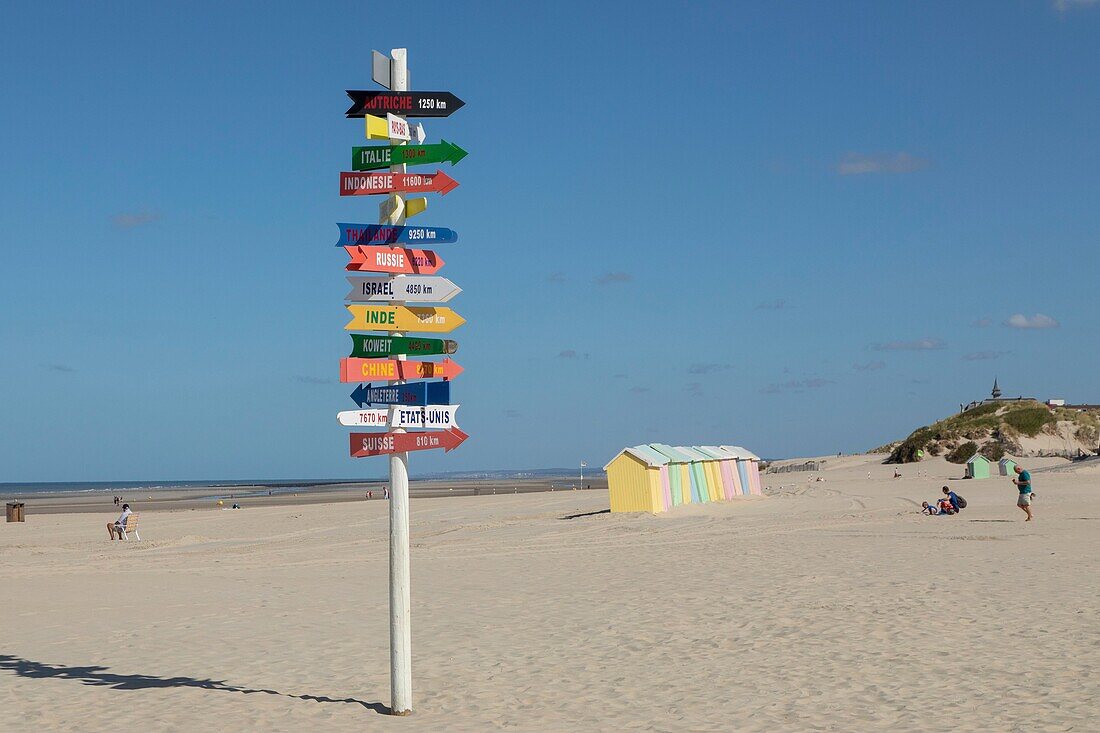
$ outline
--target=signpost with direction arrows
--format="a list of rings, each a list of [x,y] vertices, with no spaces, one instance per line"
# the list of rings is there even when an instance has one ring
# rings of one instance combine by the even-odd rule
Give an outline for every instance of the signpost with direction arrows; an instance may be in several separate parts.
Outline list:
[[[342,411],[337,414],[337,418],[341,425],[352,427],[391,427],[395,428],[444,429],[451,427],[457,427],[456,414],[459,405],[430,405],[417,407],[380,408]]]
[[[379,225],[366,225],[350,223],[339,223],[340,237],[336,245],[340,247],[366,245],[423,244],[423,243],[438,244],[457,242],[458,237],[456,232],[448,228],[438,227],[393,226]]]
[[[342,382],[348,383],[366,380],[381,380],[398,381],[416,379],[431,379],[436,378],[453,379],[464,371],[459,364],[449,359],[438,362],[390,359],[378,359],[350,357],[341,360],[340,374]]]
[[[448,307],[409,304],[445,303],[462,291],[449,279],[435,275],[445,263],[434,251],[415,247],[457,242],[457,233],[445,227],[409,227],[405,220],[427,210],[428,197],[407,195],[433,192],[444,196],[460,184],[441,170],[431,173],[407,173],[406,165],[457,164],[468,152],[444,139],[427,145],[424,125],[408,122],[413,118],[444,118],[465,105],[451,92],[410,92],[406,49],[394,49],[389,56],[373,51],[370,75],[385,91],[347,91],[352,103],[345,116],[364,119],[366,139],[388,141],[388,145],[352,147],[352,172],[340,172],[340,196],[382,195],[377,224],[341,223],[338,243],[349,254],[348,271],[380,274],[347,277],[351,289],[345,297],[352,319],[344,329],[384,333],[352,334],[353,352],[339,363],[341,382],[360,382],[351,395],[359,409],[338,412],[338,423],[348,427],[379,428],[386,432],[353,432],[349,439],[351,457],[388,456],[390,479],[390,630],[391,714],[406,715],[412,710],[408,452],[435,449],[452,450],[469,438],[454,422],[458,405],[450,404],[451,382],[463,369],[447,357],[440,361],[407,359],[456,353],[457,344],[450,340],[408,335],[428,332],[447,333],[464,324],[464,319]]]
[[[454,144],[443,140],[439,144],[394,146],[352,147],[352,171],[366,171],[390,167],[394,165],[416,165],[449,162],[454,165],[467,155],[466,151]]]
[[[368,114],[380,115],[390,113],[411,118],[447,117],[466,104],[450,92],[419,91],[415,92],[403,91],[373,91],[347,90],[348,97],[353,101],[346,113],[346,117],[351,118],[363,117]]]
[[[374,387],[370,384],[357,386],[351,394],[352,400],[359,406],[380,404],[395,405],[413,405],[446,404],[450,402],[450,381],[429,382],[421,381]]]
[[[359,276],[346,278],[352,287],[345,300],[356,302],[390,302],[394,301],[417,302],[447,302],[462,290],[445,277],[435,276],[397,275],[395,276]]]
[[[445,195],[458,186],[457,182],[441,170],[433,174],[425,173],[374,173],[340,172],[340,196],[388,194],[396,192],[411,193],[437,193]]]
[[[454,340],[442,339],[394,336],[390,335],[382,336],[351,334],[353,345],[351,358],[393,357],[399,355],[422,356],[453,354],[457,352],[458,344]]]
[[[421,274],[430,275],[436,273],[443,265],[445,261],[434,252],[428,250],[396,248],[376,246],[363,246],[355,247],[349,246],[345,248],[352,260],[345,266],[348,271],[384,272],[398,274]]]
[[[351,453],[353,457],[365,457],[439,448],[443,448],[447,452],[456,448],[470,436],[455,427],[439,432],[384,433],[350,433]]]
[[[345,326],[345,330],[374,330],[398,332],[414,331],[423,332],[448,333],[466,322],[459,314],[447,307],[372,306],[360,305],[348,305],[347,309],[353,316],[352,320]]]

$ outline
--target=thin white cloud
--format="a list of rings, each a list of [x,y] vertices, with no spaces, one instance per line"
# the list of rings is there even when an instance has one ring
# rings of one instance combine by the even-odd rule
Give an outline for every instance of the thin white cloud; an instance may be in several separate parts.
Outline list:
[[[1008,351],[979,351],[965,354],[960,358],[966,361],[975,361],[994,360],[1009,353]]]
[[[595,278],[594,281],[597,285],[606,285],[610,284],[631,282],[634,276],[625,272],[617,271],[615,272],[607,272]]]
[[[993,322],[991,318],[985,317],[973,321],[970,325],[974,327],[983,328],[991,326]]]
[[[1053,7],[1060,13],[1065,13],[1073,9],[1095,6],[1100,0],[1053,0]]]
[[[1044,314],[1038,313],[1031,317],[1018,313],[1009,317],[1004,323],[1006,326],[1017,329],[1045,329],[1058,328],[1060,324],[1057,320]]]
[[[730,363],[694,363],[688,368],[688,373],[698,375],[727,371],[733,369],[734,365]]]
[[[808,389],[817,389],[834,383],[832,380],[816,377],[803,380],[791,380],[780,383],[773,383],[761,390],[762,393],[769,394],[776,394],[786,392],[790,392],[801,393]]]
[[[886,365],[884,361],[879,360],[877,361],[871,361],[865,364],[853,364],[853,368],[857,371],[875,371],[885,369]]]
[[[928,160],[903,152],[888,154],[866,154],[849,151],[837,165],[836,170],[841,175],[892,174],[900,174],[916,172],[928,168],[930,164]]]
[[[941,339],[928,337],[912,341],[897,341],[875,344],[872,348],[879,351],[913,351],[936,350],[944,348],[945,344]]]
[[[159,212],[137,212],[135,213],[122,213],[118,214],[113,217],[113,222],[116,227],[120,229],[131,229],[158,221],[163,217]]]

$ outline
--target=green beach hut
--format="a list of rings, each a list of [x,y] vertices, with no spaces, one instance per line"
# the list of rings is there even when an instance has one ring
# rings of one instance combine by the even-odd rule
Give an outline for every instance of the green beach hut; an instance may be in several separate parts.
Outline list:
[[[986,479],[990,477],[990,473],[991,461],[978,452],[967,461],[966,474],[967,478],[976,479]]]

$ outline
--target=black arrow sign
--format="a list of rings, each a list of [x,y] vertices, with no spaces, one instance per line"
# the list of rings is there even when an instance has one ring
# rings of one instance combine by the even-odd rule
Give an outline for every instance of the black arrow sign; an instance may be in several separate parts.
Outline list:
[[[449,92],[421,91],[404,92],[347,90],[347,94],[354,102],[345,115],[350,118],[361,118],[368,114],[380,116],[390,113],[404,117],[446,117],[463,106],[464,102],[453,94]]]

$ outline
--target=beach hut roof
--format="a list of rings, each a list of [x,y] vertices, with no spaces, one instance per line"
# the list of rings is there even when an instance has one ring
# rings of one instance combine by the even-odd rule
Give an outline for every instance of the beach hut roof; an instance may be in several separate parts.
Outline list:
[[[744,457],[741,453],[729,446],[709,446],[707,447],[716,452],[726,459],[734,459]]]
[[[679,448],[674,447],[664,444],[651,444],[649,447],[657,451],[667,457],[671,463],[685,463],[690,462],[695,459],[685,453]]]
[[[679,446],[675,449],[689,456],[692,461],[706,461],[713,460],[713,457],[692,447],[684,446]]]
[[[1006,456],[1001,458],[999,462],[1001,465],[1010,464],[1014,464],[1018,463],[1013,459]]]
[[[725,445],[720,447],[722,448],[735,453],[739,458],[756,460],[760,460],[759,456],[742,447]]]
[[[621,455],[625,453],[631,455],[651,467],[656,467],[667,465],[670,461],[668,457],[647,445],[639,445],[625,448],[617,454],[604,467],[604,471]]]
[[[968,464],[973,463],[980,461],[987,463],[990,463],[989,459],[980,453],[975,453],[967,462]]]
[[[726,459],[731,457],[716,446],[694,446],[693,448],[697,451],[716,459]]]

